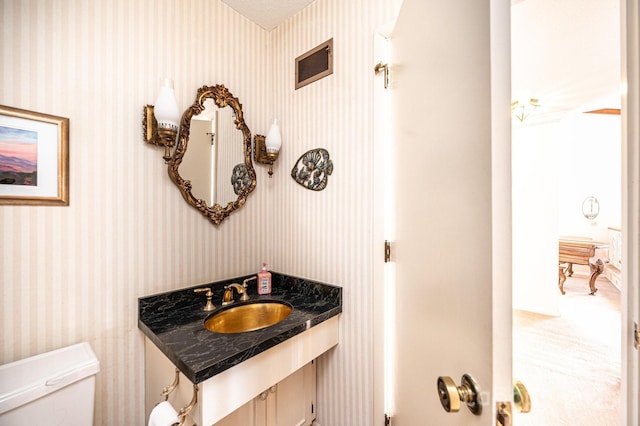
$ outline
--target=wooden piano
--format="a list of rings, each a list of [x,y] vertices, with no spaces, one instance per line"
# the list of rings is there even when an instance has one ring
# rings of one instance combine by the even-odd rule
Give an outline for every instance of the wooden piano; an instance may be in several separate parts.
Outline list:
[[[597,290],[595,286],[595,282],[597,278],[604,270],[604,262],[598,257],[603,256],[603,250],[607,248],[607,244],[590,240],[585,238],[560,238],[559,243],[559,288],[562,294],[565,294],[563,286],[567,276],[572,276],[574,264],[590,266],[591,275],[589,280],[590,294],[594,295]]]

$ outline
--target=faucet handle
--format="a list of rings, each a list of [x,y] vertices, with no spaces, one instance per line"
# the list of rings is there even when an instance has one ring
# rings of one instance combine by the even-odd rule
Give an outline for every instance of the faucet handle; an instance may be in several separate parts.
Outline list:
[[[248,282],[257,279],[257,276],[254,276],[250,278],[244,280],[242,286],[244,290],[244,291],[240,299],[242,301],[246,301],[250,299],[250,298],[247,291],[248,287]]]
[[[203,309],[205,311],[211,311],[215,309],[215,307],[212,302],[213,293],[211,289],[211,288],[206,287],[208,288],[202,288],[194,289],[194,292],[197,293],[206,292],[205,295],[207,299],[207,303]]]
[[[247,278],[246,280],[242,281],[242,285],[244,288],[246,292],[247,288],[248,286],[249,288],[249,284],[246,284],[250,281],[257,280],[258,278],[257,274],[256,276],[250,277],[252,278]]]
[[[246,301],[250,299],[250,298],[247,292],[247,284],[245,283],[244,282],[242,286],[244,290],[242,292],[239,300],[242,301]]]
[[[246,288],[248,285],[247,283],[250,281],[258,279],[257,278],[257,276],[253,276],[253,277],[245,279],[243,282],[243,286]]]

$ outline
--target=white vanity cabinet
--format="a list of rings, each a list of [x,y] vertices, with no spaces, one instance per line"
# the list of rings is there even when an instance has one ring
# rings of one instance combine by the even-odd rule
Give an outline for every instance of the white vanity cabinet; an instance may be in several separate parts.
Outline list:
[[[283,342],[197,384],[197,402],[184,425],[204,426],[310,426],[316,414],[316,370],[315,359],[338,343],[339,329],[339,317],[335,316]],[[172,384],[176,375],[176,367],[149,338],[145,338],[145,415],[147,420],[155,405],[164,400],[162,389]],[[178,373],[179,384],[167,399],[177,411],[189,405],[194,396],[194,384],[182,373]]]
[[[269,387],[249,401],[213,425],[221,426],[310,426],[315,418],[316,390],[316,366],[314,360],[288,376],[283,380]],[[175,366],[149,340],[145,338],[145,381],[147,418],[155,405],[164,400],[162,389],[172,384],[175,377]],[[193,384],[180,372],[178,386],[169,396],[168,400],[177,411],[188,405],[193,397]],[[215,400],[207,400],[203,393],[206,382],[199,386],[197,404],[184,425],[208,426],[202,421],[201,410],[197,406],[217,404]],[[238,383],[234,388],[242,388],[242,384]],[[229,394],[233,394],[236,389],[229,389]]]

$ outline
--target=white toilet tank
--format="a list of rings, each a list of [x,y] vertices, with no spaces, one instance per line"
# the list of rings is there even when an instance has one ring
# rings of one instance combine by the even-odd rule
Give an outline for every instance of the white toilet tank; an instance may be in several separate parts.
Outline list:
[[[0,366],[0,426],[21,426],[50,425],[89,426],[93,424],[95,377],[99,370],[99,362],[88,343],[81,343]]]

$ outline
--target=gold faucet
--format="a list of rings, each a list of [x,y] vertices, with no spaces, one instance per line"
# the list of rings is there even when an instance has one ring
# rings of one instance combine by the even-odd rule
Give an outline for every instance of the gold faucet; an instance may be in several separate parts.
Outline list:
[[[250,299],[247,292],[248,282],[257,279],[257,276],[255,276],[244,280],[242,285],[235,283],[230,284],[224,287],[225,291],[223,295],[222,306],[234,303],[233,294],[232,289],[236,289],[237,294],[240,295],[240,301],[246,301]]]
[[[225,290],[222,301],[222,305],[226,305],[234,303],[233,294],[232,289],[236,289],[237,295],[241,295],[240,300],[243,301],[248,300],[249,298],[246,292],[246,288],[241,285],[236,283],[232,283],[227,286],[224,286]]]

